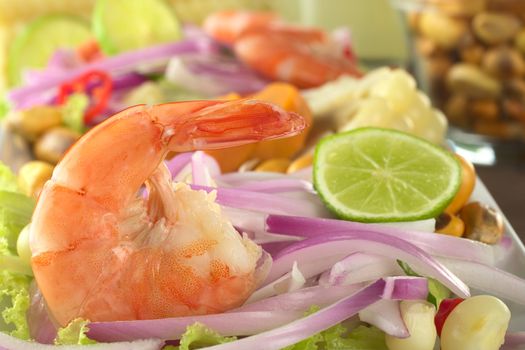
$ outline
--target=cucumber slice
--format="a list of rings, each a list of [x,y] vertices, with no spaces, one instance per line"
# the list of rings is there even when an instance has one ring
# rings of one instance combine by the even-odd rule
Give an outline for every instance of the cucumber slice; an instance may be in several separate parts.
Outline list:
[[[107,54],[115,54],[121,52],[140,48],[156,44],[179,40],[183,37],[180,24],[174,13],[165,1],[161,0],[96,0],[93,16],[93,29],[96,37],[103,51]]]
[[[11,86],[19,84],[21,80],[21,73],[24,68],[41,68],[45,66],[54,52],[60,48],[73,48],[86,41],[92,37],[90,29],[89,23],[81,18],[69,15],[49,15],[38,18],[27,25],[14,39],[9,49],[7,65],[8,81]]]

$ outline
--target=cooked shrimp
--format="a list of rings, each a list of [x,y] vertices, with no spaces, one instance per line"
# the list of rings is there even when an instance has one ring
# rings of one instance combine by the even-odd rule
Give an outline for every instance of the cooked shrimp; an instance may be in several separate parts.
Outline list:
[[[307,88],[321,85],[344,74],[355,76],[361,75],[353,62],[346,57],[343,48],[339,48],[324,31],[310,28],[294,27],[280,22],[277,18],[265,13],[234,12],[218,12],[208,17],[204,24],[204,28],[207,33],[219,41],[231,44],[238,58],[261,74],[271,79],[289,82],[301,88]]]
[[[78,317],[98,321],[149,319],[221,312],[241,304],[256,287],[255,265],[262,251],[256,244],[238,234],[214,202],[212,194],[192,190],[186,185],[172,183],[170,174],[162,161],[168,151],[183,152],[198,149],[214,149],[298,133],[305,127],[303,118],[263,102],[245,100],[227,102],[199,101],[133,107],[119,113],[91,130],[72,147],[55,169],[52,179],[46,184],[39,198],[31,227],[30,242],[34,275],[53,316],[61,326]],[[147,199],[137,194],[144,182],[149,190]]]

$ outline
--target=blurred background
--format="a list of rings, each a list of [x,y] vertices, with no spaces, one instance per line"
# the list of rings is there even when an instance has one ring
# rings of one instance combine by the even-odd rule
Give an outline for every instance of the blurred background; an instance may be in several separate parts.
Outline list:
[[[167,4],[181,23],[202,24],[207,15],[218,10],[233,9],[274,10],[287,21],[331,30],[344,26],[350,28],[352,48],[361,70],[366,71],[382,66],[403,67],[413,74],[420,89],[429,96],[434,106],[444,112],[449,122],[447,137],[460,154],[476,164],[478,173],[518,233],[525,237],[525,146],[525,0],[285,0],[168,0]],[[0,92],[5,92],[20,85],[24,79],[22,68],[43,68],[58,45],[76,46],[94,33],[99,38],[105,27],[98,22],[91,22],[96,17],[95,0],[24,0],[18,1],[0,0]],[[135,14],[113,9],[116,20],[111,24],[125,33],[141,25],[134,22]],[[67,15],[75,24],[59,25],[48,32],[33,29],[49,25],[48,17]],[[160,15],[146,8],[147,20],[162,22]],[[159,92],[150,87],[144,94],[151,96]],[[102,51],[111,51],[108,38]],[[143,1],[143,6],[149,9],[150,3]],[[192,91],[183,96],[195,96]],[[42,33],[38,39],[34,32]]]

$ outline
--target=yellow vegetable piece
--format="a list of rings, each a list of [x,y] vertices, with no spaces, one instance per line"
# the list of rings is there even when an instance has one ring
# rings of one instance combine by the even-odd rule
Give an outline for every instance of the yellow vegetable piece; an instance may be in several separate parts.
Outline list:
[[[292,173],[312,165],[313,163],[313,155],[312,153],[308,153],[298,158],[291,163],[287,170],[287,173]]]
[[[26,195],[30,196],[37,197],[42,189],[45,182],[51,178],[54,167],[50,164],[42,161],[30,161],[22,166],[19,171],[18,178],[18,184],[20,188]]]
[[[460,187],[457,193],[452,201],[444,211],[451,214],[455,214],[466,204],[472,193],[475,185],[476,178],[476,174],[474,166],[467,160],[460,156],[461,155],[455,154],[456,158],[459,160],[461,167],[461,173],[462,179]]]
[[[272,172],[285,173],[290,164],[290,160],[286,158],[274,158],[276,159],[272,159],[265,161],[259,165],[255,168],[255,171],[264,172]]]
[[[446,212],[440,215],[436,220],[436,228],[435,232],[438,233],[449,235],[457,237],[461,237],[465,231],[465,225],[462,219],[457,216],[450,214]]]

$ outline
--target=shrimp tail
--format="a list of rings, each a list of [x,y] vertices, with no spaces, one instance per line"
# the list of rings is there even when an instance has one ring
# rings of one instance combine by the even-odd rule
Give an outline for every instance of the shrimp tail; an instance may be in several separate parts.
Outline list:
[[[225,148],[263,140],[279,138],[286,136],[293,136],[299,133],[307,127],[305,119],[296,113],[288,112],[274,105],[255,100],[240,100],[224,102],[215,102],[184,117],[184,122],[176,126],[178,131],[170,139],[168,149],[175,151],[188,151],[198,149],[204,150]],[[167,105],[168,109],[175,105]],[[160,122],[164,124],[161,117]],[[162,114],[171,115],[169,113]]]

